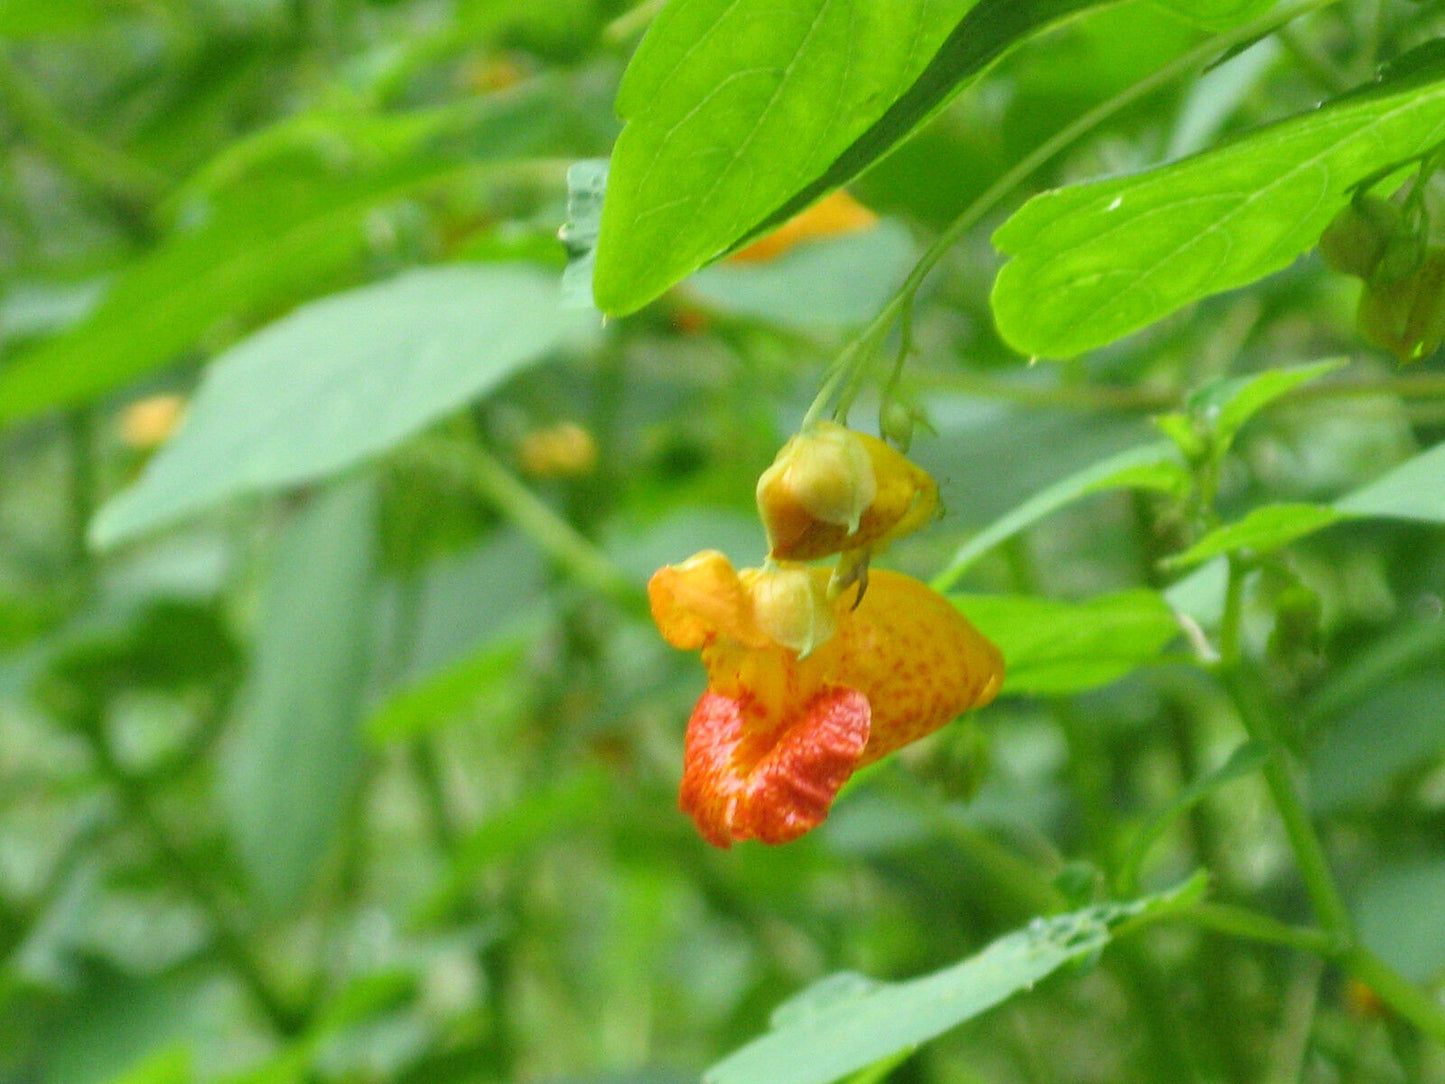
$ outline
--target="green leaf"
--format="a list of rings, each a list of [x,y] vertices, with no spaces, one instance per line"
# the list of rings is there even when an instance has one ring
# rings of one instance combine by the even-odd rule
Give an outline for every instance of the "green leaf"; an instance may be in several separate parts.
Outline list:
[[[1279,0],[1155,0],[1156,4],[1183,17],[1200,26],[1213,30],[1222,30],[1263,14],[1276,4]]]
[[[438,727],[464,708],[491,692],[505,700],[511,678],[523,663],[526,640],[517,637],[498,644],[492,643],[389,696],[368,719],[364,728],[368,741],[382,743],[414,738]],[[488,718],[503,714],[496,704],[489,704]]]
[[[482,394],[518,368],[537,360],[592,322],[585,314],[560,310],[556,283],[550,276],[523,266],[477,265],[424,269],[309,304],[233,347],[213,363],[190,407],[185,427],[150,462],[139,481],[104,505],[92,524],[91,543],[102,548],[189,516],[229,498],[318,479],[385,451]]]
[[[1029,988],[1072,961],[1085,959],[1106,947],[1121,922],[1190,902],[1202,892],[1204,882],[1197,878],[1178,889],[1125,904],[1100,905],[1067,914],[1035,919],[1029,926],[998,939],[977,954],[943,970],[910,981],[874,985],[852,982],[853,996],[829,997],[806,1012],[792,1013],[779,1027],[730,1055],[703,1074],[704,1084],[825,1084],[936,1037]],[[833,980],[825,979],[830,996],[840,994]]]
[[[317,497],[289,525],[264,592],[251,673],[241,699],[231,752],[225,761],[221,797],[245,870],[269,906],[279,911],[293,904],[311,882],[349,803],[362,758],[359,715],[369,653],[376,537],[376,496],[368,479],[350,480]]]
[[[1090,494],[1126,486],[1170,490],[1187,481],[1174,444],[1166,442],[1156,442],[1125,450],[1093,464],[1042,490],[971,538],[956,551],[945,567],[931,583],[936,590],[947,591],[973,562],[994,547],[1025,530],[1060,508]]]
[[[1071,357],[1116,340],[1200,298],[1242,286],[1282,268],[1316,243],[1323,229],[1349,198],[1351,187],[1383,167],[1425,152],[1445,138],[1445,80],[1404,87],[1390,83],[1273,124],[1217,149],[1134,176],[1068,187],[1033,197],[993,235],[997,248],[1013,257],[996,279],[992,300],[1000,333],[1016,349],[1034,356]]]
[[[1394,865],[1374,873],[1364,887],[1355,906],[1361,940],[1404,977],[1422,984],[1436,984],[1445,968],[1445,861],[1433,858]]]
[[[629,65],[616,105],[626,123],[614,152],[595,269],[594,294],[599,309],[617,316],[634,311],[724,251],[786,220],[882,157],[961,86],[1029,34],[1059,19],[1105,0],[903,0],[884,5],[808,0],[782,5],[766,0],[674,0],[660,13]]]
[[[558,92],[544,88],[471,113],[467,160],[429,154],[423,145],[437,136],[442,123],[433,113],[385,118],[354,118],[345,125],[317,115],[275,125],[254,137],[226,146],[188,185],[193,197],[179,216],[186,223],[147,255],[128,264],[87,319],[67,333],[11,358],[0,371],[0,425],[56,407],[86,402],[185,356],[210,332],[248,327],[295,301],[328,291],[348,276],[371,246],[367,225],[376,208],[423,188],[468,175],[527,146],[534,132],[552,122]],[[358,157],[362,163],[352,174],[338,176],[333,168],[304,168],[291,157],[303,149]]]
[[[1338,370],[1348,363],[1348,359],[1329,359],[1299,366],[1274,368],[1240,377],[1224,378],[1207,384],[1191,395],[1188,404],[1190,410],[1212,433],[1215,447],[1221,454],[1228,450],[1238,432],[1248,420],[1265,407],[1301,385]]]
[[[1346,514],[1332,507],[1318,505],[1279,503],[1256,508],[1239,520],[1211,531],[1185,550],[1162,561],[1163,567],[1171,570],[1193,566],[1227,553],[1244,550],[1257,554],[1269,553],[1346,518]]]
[[[1159,594],[1144,588],[1098,597],[1079,603],[1029,596],[956,596],[953,600],[960,610],[1001,649],[1007,665],[1003,694],[1050,696],[1072,694],[1108,684],[1157,659],[1164,647],[1181,632],[1175,616]]]
[[[42,3],[31,0],[0,0],[0,40],[15,40],[28,37],[49,35],[82,29],[102,19],[105,5],[101,0],[46,0]]]
[[[328,284],[365,251],[364,220],[368,209],[418,183],[423,178],[412,164],[379,178],[332,187],[321,194],[284,185],[261,185],[255,195],[221,211],[202,228],[180,234],[127,268],[88,319],[67,333],[19,355],[0,372],[0,423],[12,422],[57,406],[82,403],[174,361],[222,319],[250,318],[287,299],[302,296]]]
[[[1445,674],[1438,670],[1379,680],[1370,687],[1362,704],[1322,717],[1313,712],[1316,728],[1327,728],[1311,750],[1309,798],[1318,812],[1331,813],[1372,799],[1381,800],[1388,794],[1388,784],[1407,768],[1434,760],[1445,751],[1445,714],[1438,709],[1445,694]],[[1431,662],[1440,658],[1440,633],[1435,632]]]
[[[120,1081],[153,1084],[174,1081],[176,1060],[187,1061],[187,1051],[218,1040],[214,1022],[208,1019],[209,976],[191,965],[142,976],[127,974],[106,963],[88,959],[82,961],[66,1013],[46,1029],[44,1056],[29,1078],[45,1084],[105,1084]]]
[[[1394,468],[1372,482],[1335,502],[1334,508],[1343,514],[1406,519],[1445,524],[1445,442]]]
[[[1262,766],[1268,757],[1268,747],[1253,741],[1245,741],[1235,748],[1225,762],[1215,769],[1193,780],[1176,794],[1172,801],[1156,813],[1143,825],[1120,871],[1118,883],[1125,886],[1137,886],[1140,869],[1149,851],[1172,823],[1194,806],[1228,783],[1252,774]]]

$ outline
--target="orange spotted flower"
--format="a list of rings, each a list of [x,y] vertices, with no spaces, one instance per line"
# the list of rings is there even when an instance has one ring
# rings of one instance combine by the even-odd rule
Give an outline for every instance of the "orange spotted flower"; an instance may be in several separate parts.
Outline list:
[[[707,841],[723,848],[749,838],[776,845],[799,837],[825,820],[835,795],[855,770],[941,727],[965,710],[990,702],[1003,679],[1001,654],[945,598],[915,579],[894,572],[874,572],[864,594],[829,596],[829,570],[773,561],[767,568],[737,571],[723,554],[706,550],[681,564],[660,569],[648,584],[652,613],[664,637],[676,648],[701,651],[709,682],[688,724],[680,804]]]

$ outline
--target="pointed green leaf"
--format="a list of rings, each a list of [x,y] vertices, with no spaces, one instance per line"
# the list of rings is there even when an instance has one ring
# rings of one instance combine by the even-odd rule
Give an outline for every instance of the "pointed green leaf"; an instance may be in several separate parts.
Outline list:
[[[1179,569],[1201,564],[1215,557],[1232,552],[1246,550],[1258,555],[1272,552],[1300,538],[1325,528],[1348,516],[1336,508],[1321,505],[1278,503],[1255,508],[1239,520],[1211,531],[1185,550],[1161,562],[1167,569]]]
[[[1201,419],[1213,434],[1215,446],[1222,452],[1228,449],[1241,427],[1260,410],[1297,387],[1342,368],[1348,359],[1328,359],[1319,362],[1297,366],[1275,368],[1240,377],[1225,378],[1208,384],[1190,397],[1189,406],[1192,413]]]
[[[1250,283],[1282,268],[1316,243],[1321,232],[1350,196],[1351,187],[1383,167],[1426,152],[1445,138],[1445,79],[1433,68],[1278,122],[1217,149],[1134,176],[1068,187],[1034,197],[994,234],[995,246],[1013,257],[996,279],[993,301],[1000,333],[1017,350],[1034,356],[1071,357],[1116,340],[1200,298]]]
[[[1159,658],[1161,651],[1181,632],[1176,617],[1159,594],[1145,588],[1096,597],[1081,603],[1031,596],[955,596],[953,602],[1002,652],[1007,664],[1003,694],[1050,696],[1071,694],[1106,685]]]
[[[855,977],[849,982],[854,995],[824,1001],[807,1012],[791,1014],[779,1027],[739,1050],[703,1073],[704,1084],[825,1084],[936,1037],[1034,985],[1071,961],[1084,959],[1108,946],[1116,929],[1127,920],[1191,902],[1203,891],[1203,880],[1198,877],[1175,890],[1124,904],[1105,904],[1062,915],[1036,919],[1028,927],[1006,935],[956,965],[913,980],[862,988]]]
[[[632,60],[618,96],[618,113],[627,122],[614,151],[593,279],[597,307],[616,316],[634,311],[732,246],[783,221],[853,177],[890,150],[960,87],[1026,36],[1068,15],[1113,0],[899,0],[883,5],[829,0],[674,0],[660,13]]]
[[[1397,518],[1445,524],[1445,442],[1396,467],[1379,478],[1336,502],[1334,507],[1340,512],[1352,515]]]
[[[264,594],[251,674],[242,698],[232,746],[222,779],[221,796],[245,869],[269,906],[279,910],[291,905],[310,884],[349,802],[363,755],[359,720],[371,629],[376,503],[371,483],[354,479],[316,498],[288,527]]]
[[[486,391],[520,367],[538,360],[596,319],[561,309],[554,277],[519,265],[459,265],[418,270],[307,305],[233,347],[214,362],[192,403],[183,429],[152,459],[139,481],[104,505],[91,526],[92,543],[104,547],[196,513],[235,496],[316,480],[383,452]]]

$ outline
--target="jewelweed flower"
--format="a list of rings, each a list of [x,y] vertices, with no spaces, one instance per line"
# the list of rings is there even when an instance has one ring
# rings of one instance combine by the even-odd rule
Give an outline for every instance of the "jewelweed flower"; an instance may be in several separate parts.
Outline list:
[[[780,450],[773,463],[759,478],[756,495],[759,513],[769,538],[771,558],[782,560],[810,560],[855,550],[877,550],[893,539],[917,530],[937,509],[937,486],[931,476],[882,440],[828,421],[818,421],[791,439]]]
[[[707,841],[722,848],[749,838],[776,845],[799,837],[824,820],[839,789],[856,770],[945,725],[962,712],[993,700],[1005,670],[1000,653],[943,597],[916,579],[894,572],[876,571],[861,602],[827,595],[828,571],[786,563],[738,572],[722,553],[705,550],[682,564],[659,569],[648,585],[652,614],[665,639],[679,649],[700,651],[709,682],[689,721],[679,803]]]

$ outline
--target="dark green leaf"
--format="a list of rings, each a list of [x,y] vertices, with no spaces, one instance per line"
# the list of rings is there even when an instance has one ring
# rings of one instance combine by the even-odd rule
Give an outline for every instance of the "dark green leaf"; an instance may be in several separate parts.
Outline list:
[[[1359,802],[1383,797],[1390,782],[1405,769],[1439,757],[1445,750],[1445,715],[1439,707],[1445,697],[1445,675],[1438,671],[1412,674],[1395,680],[1383,679],[1369,688],[1364,701],[1329,717],[1316,718],[1316,725],[1323,731],[1310,757],[1310,796],[1313,806],[1323,812],[1333,812]],[[1432,659],[1439,657],[1439,632],[1435,632]]]
[[[591,322],[585,314],[562,312],[553,278],[523,266],[479,265],[428,268],[307,305],[234,347],[215,361],[190,407],[186,426],[148,465],[140,481],[108,502],[92,524],[92,541],[100,548],[189,516],[229,498],[322,478],[385,451],[483,393],[521,366],[536,361]]]
[[[1162,649],[1181,632],[1176,618],[1161,596],[1151,590],[1138,589],[1099,597],[1080,603],[1030,596],[955,596],[954,603],[1002,652],[1007,666],[1003,694],[1050,696],[1070,694],[1109,684],[1140,666],[1157,660]]]
[[[1112,342],[1202,297],[1245,285],[1281,268],[1315,244],[1323,229],[1349,198],[1351,187],[1381,168],[1427,151],[1445,137],[1445,80],[1402,89],[1388,85],[1273,124],[1225,146],[1138,175],[1058,189],[1033,198],[994,234],[996,247],[1013,257],[996,280],[993,297],[999,331],[1014,348],[1034,356],[1069,357]]]
[[[1125,920],[1186,902],[1198,896],[1203,882],[1196,879],[1179,889],[1126,904],[1101,905],[1068,914],[1036,919],[1025,929],[1003,936],[975,955],[951,967],[914,980],[884,984],[791,1016],[782,1025],[713,1066],[703,1075],[704,1084],[826,1084],[935,1037],[1031,987],[1070,961],[1083,959],[1108,946],[1115,928]]]
[[[263,597],[251,676],[243,695],[220,794],[247,874],[269,906],[278,910],[291,906],[311,883],[350,801],[362,756],[359,715],[368,659],[373,599],[376,498],[369,480],[350,480],[317,497],[289,524]]]

